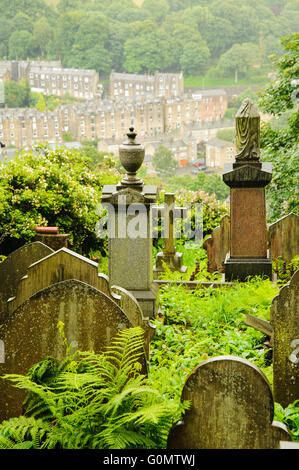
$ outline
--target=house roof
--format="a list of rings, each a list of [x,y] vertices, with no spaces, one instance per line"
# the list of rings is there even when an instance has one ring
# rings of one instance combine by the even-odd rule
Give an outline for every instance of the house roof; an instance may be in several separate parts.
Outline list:
[[[206,144],[206,145],[210,145],[216,147],[226,147],[230,145],[230,146],[234,146],[234,143],[217,138],[212,138],[214,139],[210,139]]]

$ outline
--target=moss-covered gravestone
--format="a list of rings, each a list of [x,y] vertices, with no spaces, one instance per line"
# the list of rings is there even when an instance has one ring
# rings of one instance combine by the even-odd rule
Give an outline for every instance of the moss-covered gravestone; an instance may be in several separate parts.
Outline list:
[[[211,236],[206,239],[203,245],[204,249],[207,251],[208,263],[208,272],[213,272],[217,271],[220,273],[224,273],[224,264],[226,256],[230,249],[230,219],[228,215],[224,215],[220,221],[220,225],[215,228],[212,233]]]
[[[0,376],[9,373],[25,374],[33,364],[40,362],[48,356],[54,357],[60,360],[65,356],[65,345],[57,327],[58,322],[63,322],[65,334],[68,342],[76,350],[100,352],[106,347],[120,330],[133,326],[124,312],[113,300],[104,293],[86,283],[76,280],[67,280],[52,285],[38,292],[21,304],[0,330],[0,338],[5,346],[5,363],[0,365]],[[21,405],[25,395],[21,390],[15,389],[9,381],[0,379],[0,422],[4,419],[21,414],[22,410]],[[146,371],[144,356],[142,362],[144,372]]]
[[[286,407],[299,398],[299,269],[293,276],[289,284],[282,287],[279,294],[273,299],[270,311],[270,322],[273,329],[273,391],[275,401]]]
[[[268,240],[272,258],[274,260],[279,257],[283,259],[288,264],[295,256],[299,255],[299,216],[294,213],[290,213],[273,223],[269,225],[268,232]]]
[[[53,250],[41,242],[32,242],[34,243],[27,244],[21,247],[9,255],[0,265],[0,324],[4,323],[7,317],[7,300],[10,298],[15,296],[18,284],[21,278],[25,275],[27,270],[30,265],[52,253],[53,253]]]
[[[170,434],[168,442],[168,448],[173,449],[270,449],[279,448],[280,441],[290,441],[290,436],[286,428],[283,424],[273,421],[274,411],[274,404],[270,386],[266,378],[258,368],[247,360],[231,356],[220,356],[205,361],[195,368],[186,381],[182,393],[181,400],[191,400],[191,408],[187,411],[183,421],[173,428]]]

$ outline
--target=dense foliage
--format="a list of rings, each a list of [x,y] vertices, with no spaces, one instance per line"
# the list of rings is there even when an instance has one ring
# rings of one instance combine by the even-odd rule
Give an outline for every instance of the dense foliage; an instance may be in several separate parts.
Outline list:
[[[262,155],[263,160],[272,162],[273,170],[273,178],[267,189],[267,198],[269,205],[268,215],[271,222],[292,211],[299,214],[299,193],[298,189],[299,171],[299,158],[298,135],[299,125],[298,90],[299,38],[299,33],[288,36],[282,40],[286,53],[279,59],[275,58],[275,76],[261,96],[260,105],[263,109],[276,117],[269,123],[264,125],[261,135]],[[288,116],[285,119],[283,113]]]
[[[209,195],[213,195],[214,194],[219,201],[224,201],[229,195],[229,187],[223,182],[222,177],[218,174],[207,174],[203,171],[197,173],[196,177],[187,174],[176,176],[170,177],[165,185],[167,191],[179,191],[182,189],[190,191],[202,191]]]
[[[3,422],[0,426],[0,448],[12,448],[83,449],[161,448],[165,446],[169,430],[179,412],[171,400],[164,400],[162,394],[148,384],[147,376],[140,374],[141,360],[143,353],[143,331],[137,327],[119,333],[105,352],[98,354],[90,352],[78,352],[71,356],[68,350],[65,359],[61,362],[49,357],[29,370],[26,376],[10,375],[3,378],[9,379],[19,388],[26,390],[29,394],[26,399],[24,416]]]
[[[102,185],[118,181],[118,172],[112,169],[105,168],[95,171],[91,161],[86,155],[74,150],[65,149],[50,149],[45,146],[37,146],[34,152],[23,152],[14,159],[1,165],[0,196],[0,243],[10,237],[28,241],[35,235],[34,227],[38,225],[53,226],[59,226],[61,233],[69,233],[69,243],[71,248],[80,253],[88,255],[89,251],[99,249],[103,241],[96,239],[95,228],[98,218],[96,211],[100,201]]]
[[[105,353],[79,352],[71,356],[69,345],[65,360],[60,362],[50,357],[31,368],[26,376],[9,375],[5,380],[10,379],[14,385],[28,391],[23,416],[5,421],[0,425],[0,448],[165,448],[171,424],[181,418],[189,403],[180,403],[182,388],[187,377],[199,363],[209,358],[227,354],[245,358],[258,366],[272,385],[272,357],[264,334],[246,325],[244,321],[248,312],[269,321],[269,308],[273,298],[278,292],[278,287],[269,281],[256,278],[248,282],[220,289],[211,288],[199,288],[193,291],[187,290],[181,286],[167,285],[160,292],[160,307],[158,316],[154,321],[156,328],[155,336],[151,344],[149,374],[147,378],[140,374],[140,366],[136,367],[140,351],[142,336],[139,329],[125,330]],[[295,442],[299,439],[298,403],[294,402],[283,410],[279,403],[275,403],[275,419],[287,425]],[[204,273],[201,269],[196,278],[201,280]]]
[[[298,3],[294,0],[276,0],[275,5],[267,0],[239,0],[237,4],[234,0],[213,0],[209,2],[202,0],[150,0],[137,1],[129,0],[62,0],[58,1],[42,0],[19,0],[12,2],[8,0],[0,0],[1,11],[0,56],[12,59],[41,58],[56,59],[61,58],[64,66],[96,69],[103,74],[108,74],[111,70],[133,72],[152,73],[157,70],[183,72],[187,75],[200,73],[220,58],[219,71],[224,74],[229,73],[234,74],[237,66],[239,75],[249,66],[266,62],[268,55],[280,51],[279,38],[296,30],[298,23]]]

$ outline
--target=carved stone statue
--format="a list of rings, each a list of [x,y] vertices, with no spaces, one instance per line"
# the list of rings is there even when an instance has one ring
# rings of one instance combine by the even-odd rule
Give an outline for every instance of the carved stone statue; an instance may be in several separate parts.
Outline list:
[[[249,161],[259,161],[260,151],[260,118],[259,113],[252,100],[246,98],[243,102],[236,115],[235,121],[236,133],[236,145],[237,149],[236,162]]]

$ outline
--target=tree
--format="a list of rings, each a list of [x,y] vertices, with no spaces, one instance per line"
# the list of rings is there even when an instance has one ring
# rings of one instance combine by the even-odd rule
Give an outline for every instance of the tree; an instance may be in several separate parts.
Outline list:
[[[246,73],[249,66],[255,62],[260,60],[260,55],[259,51],[258,46],[250,43],[245,43],[241,44],[235,44],[226,52],[222,55],[218,63],[217,67],[219,72],[223,74],[229,74],[234,73],[235,79],[235,83],[239,82],[238,81],[238,77],[240,72]]]
[[[31,18],[26,14],[20,11],[19,11],[12,20],[11,25],[12,23],[12,30],[15,31],[27,31],[31,33],[32,33],[33,29],[33,23],[32,18]]]
[[[154,19],[155,21],[156,22],[160,24],[165,18],[169,10],[169,5],[167,1],[165,0],[144,0],[142,4],[141,11],[143,11],[147,17]]]
[[[168,35],[164,31],[160,30],[152,23],[153,27],[152,31],[141,33],[141,35],[132,39],[126,40],[124,47],[124,67],[127,72],[133,72],[138,73],[138,72],[151,74],[159,70],[164,70],[170,64],[170,55],[169,51],[170,47]]]
[[[230,142],[235,142],[236,135],[235,133],[235,129],[233,128],[229,128],[227,129],[221,129],[217,131],[216,136],[217,138]]]
[[[174,154],[166,147],[162,145],[159,145],[153,156],[153,165],[158,175],[163,178],[167,178],[173,176],[175,172],[177,166],[177,162],[174,158]]]
[[[190,42],[184,45],[183,50],[182,56],[180,57],[180,61],[181,69],[188,75],[196,74],[200,73],[206,64],[209,58],[210,54],[209,50],[205,42],[203,41],[200,43],[196,43]]]
[[[22,31],[14,31],[11,35],[9,39],[9,59],[26,59],[31,56],[33,45],[33,36],[30,32],[21,30]]]
[[[261,134],[262,160],[272,162],[273,177],[270,184],[266,189],[269,209],[268,214],[270,222],[292,211],[299,215],[299,196],[298,192],[299,166],[298,131],[299,125],[298,94],[298,81],[296,82],[298,75],[299,43],[299,33],[282,38],[282,44],[285,49],[285,53],[280,59],[274,58],[276,77],[266,88],[262,94],[260,101],[260,105],[265,112],[273,114],[276,124],[277,117],[288,111],[290,116],[286,119],[286,125],[276,128],[271,122],[264,125]]]
[[[46,108],[46,102],[44,97],[42,93],[39,94],[39,99],[35,106],[37,110],[41,112],[45,112]]]
[[[260,101],[260,105],[268,112],[272,114],[280,114],[285,111],[294,107],[294,100],[296,100],[296,85],[294,88],[294,80],[298,80],[299,42],[299,32],[281,39],[282,46],[285,50],[285,54],[281,57],[273,56],[272,58],[276,69],[275,78],[266,88]]]
[[[28,241],[35,236],[34,227],[38,225],[59,226],[62,233],[70,233],[70,247],[79,253],[87,255],[91,249],[96,250],[101,248],[103,242],[96,238],[95,228],[98,218],[96,212],[103,184],[117,182],[117,176],[111,171],[107,176],[107,170],[94,172],[91,168],[91,161],[79,151],[67,149],[59,149],[51,150],[44,146],[36,147],[36,153],[29,152],[20,154],[1,168],[0,193],[0,241],[10,237]]]
[[[75,36],[86,13],[81,10],[77,10],[64,13],[59,16],[56,27],[55,36],[56,52],[63,60],[63,64],[67,66],[70,65],[71,67],[71,50],[75,40]]]
[[[0,31],[0,57],[8,56],[8,43],[10,35],[12,30],[12,26],[11,21],[7,19],[3,16],[1,14],[0,18],[0,22],[1,26]]]
[[[6,82],[4,83],[5,91],[5,103],[9,108],[28,107],[30,102],[30,89],[28,81],[23,79],[20,83],[12,81]]]
[[[43,17],[39,19],[34,23],[33,34],[33,40],[35,44],[35,47],[40,50],[42,57],[46,56],[47,49],[49,45],[53,38],[53,31],[46,18],[44,17]]]

